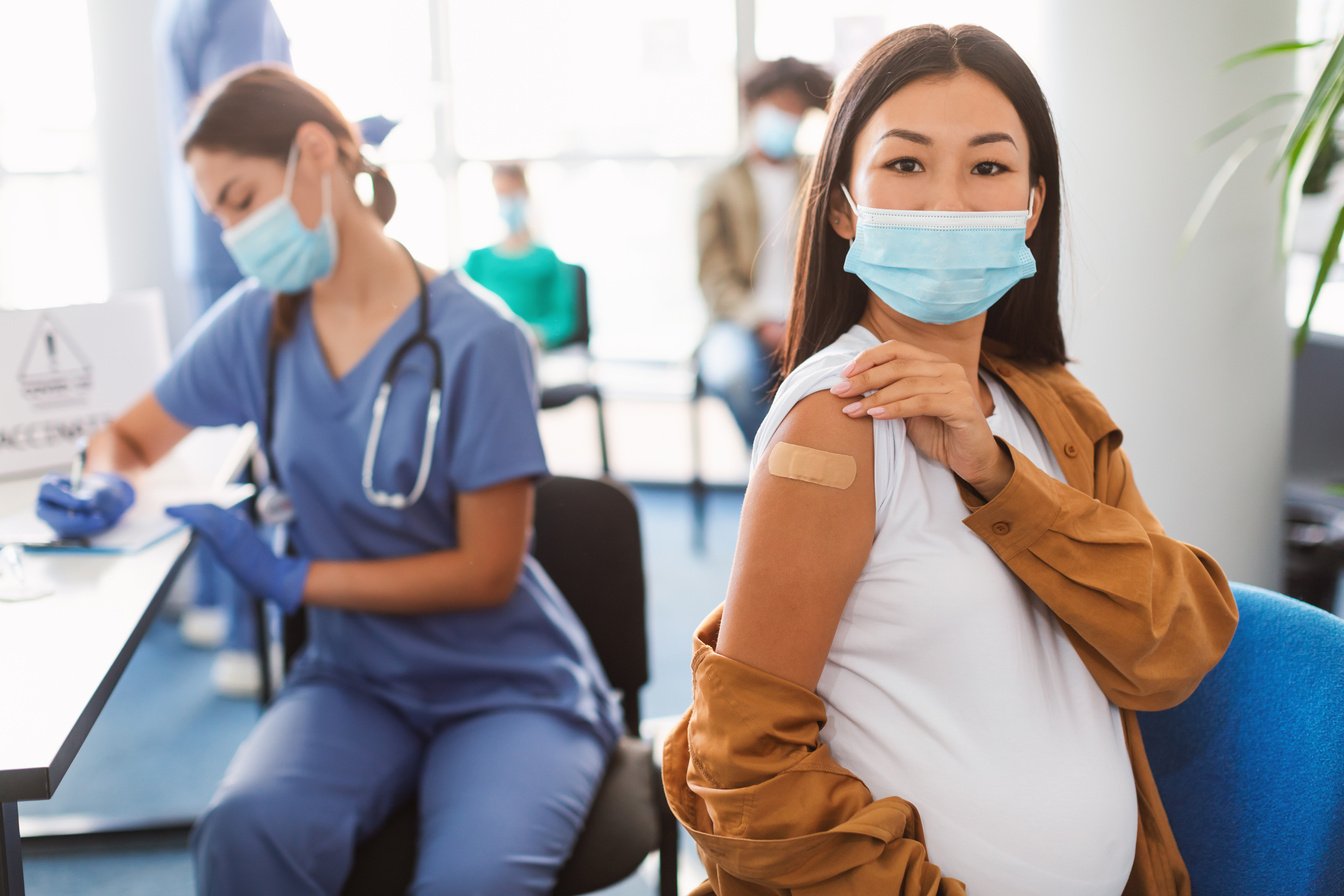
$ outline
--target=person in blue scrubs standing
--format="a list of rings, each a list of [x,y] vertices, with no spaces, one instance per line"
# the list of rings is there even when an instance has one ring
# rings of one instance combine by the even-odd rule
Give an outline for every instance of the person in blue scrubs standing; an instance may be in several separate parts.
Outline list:
[[[239,67],[260,62],[291,63],[290,40],[269,0],[162,0],[156,11],[154,47],[159,78],[162,141],[171,221],[170,240],[176,276],[188,289],[186,314],[173,315],[185,325],[198,319],[209,307],[243,278],[222,242],[220,224],[197,204],[180,151],[180,138],[198,98],[208,86]],[[223,646],[212,664],[211,677],[219,694],[234,697],[254,697],[260,690],[260,667],[256,657],[250,603],[226,571],[205,554],[196,559],[196,588],[193,605],[182,610],[181,629],[185,641],[199,647]]]
[[[192,321],[202,314],[243,277],[222,242],[220,224],[194,200],[188,178],[184,176],[179,149],[181,134],[191,115],[194,104],[208,86],[241,66],[263,62],[291,64],[290,42],[270,0],[164,0],[156,10],[155,49],[160,77],[167,163],[165,170],[171,180],[173,255],[177,273],[193,289]]]
[[[259,66],[231,76],[207,94],[183,148],[202,205],[224,225],[225,241],[249,278],[213,307],[154,390],[92,440],[83,484],[49,478],[39,497],[39,513],[66,531],[105,524],[130,500],[126,476],[154,462],[196,426],[256,423],[287,501],[271,497],[273,508],[292,504],[290,555],[276,556],[243,520],[209,505],[176,508],[242,583],[290,613],[306,607],[310,636],[276,700],[240,748],[191,839],[201,894],[336,894],[342,889],[356,845],[408,799],[418,798],[421,830],[413,894],[548,894],[577,837],[620,730],[618,701],[576,616],[527,551],[534,481],[547,471],[536,424],[531,346],[522,332],[451,274],[430,271],[383,232],[396,201],[388,179],[359,155],[359,134],[324,95],[286,70]],[[353,180],[373,177],[373,206],[360,202]]]

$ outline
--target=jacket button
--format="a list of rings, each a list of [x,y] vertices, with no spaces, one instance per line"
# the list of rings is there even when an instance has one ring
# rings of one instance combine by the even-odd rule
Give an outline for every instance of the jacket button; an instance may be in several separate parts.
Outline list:
[[[1067,457],[1072,458],[1076,457],[1078,455],[1078,451],[1076,447],[1073,443],[1067,443],[1064,447],[1064,452]]]
[[[1011,531],[1011,523],[1004,521],[994,522],[992,526],[992,531],[999,536],[1006,535]]]

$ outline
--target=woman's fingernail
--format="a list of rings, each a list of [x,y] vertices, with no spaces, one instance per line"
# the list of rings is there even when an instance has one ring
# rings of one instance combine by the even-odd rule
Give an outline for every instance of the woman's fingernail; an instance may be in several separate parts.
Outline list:
[[[880,406],[872,408],[867,412],[869,416],[876,417],[886,416],[886,408]]]
[[[854,402],[842,408],[842,413],[850,414],[858,410],[861,406],[861,402]]]
[[[855,368],[858,360],[850,361],[841,372],[842,377],[851,375]]]
[[[845,379],[832,386],[830,390],[833,394],[841,395],[850,390],[851,383]]]

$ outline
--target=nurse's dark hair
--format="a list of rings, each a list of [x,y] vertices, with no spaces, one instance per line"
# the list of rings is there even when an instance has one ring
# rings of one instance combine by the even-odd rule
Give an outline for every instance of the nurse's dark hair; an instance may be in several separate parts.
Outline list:
[[[285,165],[300,125],[314,121],[328,130],[336,140],[338,158],[352,180],[363,173],[371,178],[373,199],[370,209],[385,224],[394,214],[397,195],[384,169],[368,161],[360,151],[362,140],[359,128],[342,114],[328,96],[284,67],[272,63],[242,67],[215,82],[201,95],[181,138],[184,159],[194,150],[225,151],[244,156],[271,159]],[[303,294],[281,294],[277,297],[272,329],[272,341],[281,342],[291,336]]]
[[[829,219],[831,196],[849,181],[856,137],[880,105],[901,88],[920,79],[946,77],[961,71],[973,71],[995,84],[1013,104],[1027,132],[1030,180],[1045,179],[1046,194],[1036,228],[1027,244],[1037,262],[1037,274],[1017,284],[988,311],[985,337],[998,343],[1017,360],[1045,364],[1063,364],[1067,359],[1058,308],[1061,211],[1058,145],[1048,104],[1031,70],[1007,43],[987,29],[971,25],[954,26],[922,25],[896,31],[866,52],[831,102],[827,129],[807,187],[797,245],[793,298],[783,349],[782,370],[785,375],[858,323],[870,295],[863,281],[842,269],[850,245],[832,229]]]

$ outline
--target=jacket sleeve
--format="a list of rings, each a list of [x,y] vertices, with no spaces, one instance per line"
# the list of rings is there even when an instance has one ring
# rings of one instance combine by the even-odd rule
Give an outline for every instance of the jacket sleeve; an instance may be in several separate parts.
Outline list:
[[[1007,486],[987,504],[963,487],[963,498],[972,512],[964,521],[1060,619],[1080,656],[1110,701],[1122,708],[1151,712],[1177,705],[1190,695],[1225,652],[1236,627],[1237,609],[1227,581],[1219,566],[1205,552],[1167,536],[1138,493],[1117,429],[1095,443],[1095,498],[1055,479],[1008,444],[1015,470]]]
[[[720,175],[707,184],[701,195],[697,223],[698,279],[701,290],[714,319],[732,321],[752,329],[761,322],[759,313],[754,308],[749,272],[740,270],[736,264],[735,240],[741,236],[733,233],[725,197],[725,179]]]
[[[945,877],[927,857],[918,811],[908,802],[893,797],[874,801],[865,784],[838,763],[817,737],[825,720],[824,705],[815,692],[718,654],[701,642],[693,662],[694,696],[692,705],[664,746],[663,781],[673,812],[695,840],[709,875],[708,883],[717,896],[763,896],[785,892],[797,896],[856,896],[879,893],[897,896],[965,896],[961,882]],[[715,615],[705,624],[718,628]]]

